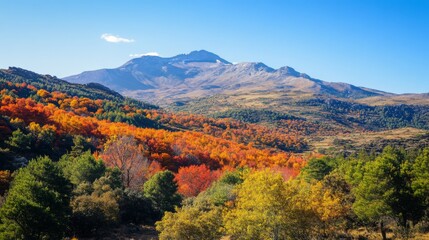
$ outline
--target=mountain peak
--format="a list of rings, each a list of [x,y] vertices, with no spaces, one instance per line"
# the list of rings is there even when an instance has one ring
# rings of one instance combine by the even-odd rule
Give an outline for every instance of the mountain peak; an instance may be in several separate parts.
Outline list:
[[[283,66],[285,67],[282,67],[277,70],[280,74],[285,75],[293,76],[296,77],[300,77],[302,74],[294,69],[294,68],[287,66]]]
[[[181,54],[174,57],[172,57],[172,59],[178,61],[182,61],[186,63],[191,62],[205,62],[218,63],[231,64],[231,63],[211,52],[204,50],[196,50],[198,51],[193,51],[188,54]]]
[[[217,56],[217,55],[213,53],[203,49],[201,50],[196,50],[192,51],[188,54],[186,55],[206,55]]]
[[[274,69],[268,66],[261,62],[244,62],[236,64],[236,66],[243,68],[249,69],[255,71],[259,71],[272,72],[276,71]]]

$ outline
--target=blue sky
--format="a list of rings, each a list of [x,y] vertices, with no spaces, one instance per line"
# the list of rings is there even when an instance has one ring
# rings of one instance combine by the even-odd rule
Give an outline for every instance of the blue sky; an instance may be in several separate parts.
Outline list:
[[[131,59],[130,55],[154,52],[166,57],[201,49],[213,52],[231,62],[259,61],[275,68],[287,65],[312,76],[326,81],[343,82],[397,93],[414,92],[429,92],[429,0],[290,0],[278,1],[210,0],[206,1],[188,0],[116,1],[76,0],[72,1],[44,0],[16,0],[10,1],[0,0],[0,67],[17,66],[41,73],[50,74],[62,77],[88,70],[117,67]],[[102,38],[103,33],[107,40],[118,42],[109,42]]]

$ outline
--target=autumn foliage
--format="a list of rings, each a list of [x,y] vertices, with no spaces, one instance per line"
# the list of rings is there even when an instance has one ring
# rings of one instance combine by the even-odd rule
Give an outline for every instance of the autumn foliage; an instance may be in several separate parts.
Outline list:
[[[175,178],[177,182],[179,187],[178,192],[184,196],[187,197],[197,196],[201,192],[205,190],[216,180],[217,180],[220,175],[220,171],[211,171],[207,166],[203,165],[195,166],[197,165],[193,165],[188,167],[181,167],[178,171]]]
[[[236,142],[247,144],[251,144],[256,147],[263,148],[277,148],[282,150],[295,151],[301,151],[306,149],[307,146],[300,136],[304,128],[299,125],[305,124],[303,121],[295,120],[285,120],[284,124],[288,124],[290,127],[277,128],[264,126],[259,124],[253,124],[231,119],[218,119],[205,117],[200,115],[179,113],[174,113],[164,112],[157,110],[150,110],[148,116],[153,119],[159,119],[160,122],[174,128],[186,129],[200,132],[225,139],[232,140]]]
[[[280,166],[299,169],[304,163],[303,158],[295,154],[268,148],[261,149],[254,147],[263,140],[254,142],[252,138],[241,140],[247,136],[265,136],[269,138],[276,137],[273,131],[263,130],[257,130],[249,128],[240,134],[237,127],[231,128],[231,124],[224,122],[227,126],[225,131],[209,130],[210,125],[203,124],[204,131],[172,131],[163,129],[147,128],[138,127],[131,124],[98,119],[96,114],[105,111],[106,100],[93,100],[86,98],[72,97],[59,92],[41,91],[30,85],[21,84],[3,83],[6,89],[2,89],[0,114],[16,121],[20,121],[25,127],[35,123],[42,127],[47,126],[55,131],[55,140],[53,144],[64,136],[71,135],[79,135],[90,138],[94,146],[100,150],[111,136],[133,136],[136,140],[138,145],[146,146],[144,156],[149,162],[156,161],[164,168],[177,172],[180,167],[204,164],[213,170],[222,168],[226,166],[234,167],[243,166],[257,167]],[[144,112],[134,107],[123,106],[121,111],[126,115]],[[169,115],[173,120],[182,122],[188,119],[181,116]],[[299,142],[294,143],[295,139],[292,135],[285,140],[299,147]],[[3,132],[9,133],[13,130],[10,126],[3,126]],[[154,118],[157,113],[148,111],[147,114],[149,118]],[[12,93],[19,93],[27,98],[20,97]],[[39,101],[34,100],[34,95],[40,97]],[[198,125],[196,119],[191,125]],[[199,122],[211,121],[203,119]]]

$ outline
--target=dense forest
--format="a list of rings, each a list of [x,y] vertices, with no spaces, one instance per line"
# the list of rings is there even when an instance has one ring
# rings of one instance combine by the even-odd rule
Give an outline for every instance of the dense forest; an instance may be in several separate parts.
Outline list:
[[[376,146],[380,151],[363,151],[347,156],[328,156],[307,152],[308,146],[303,136],[309,133],[327,133],[330,129],[291,115],[268,111],[253,111],[227,112],[212,118],[199,115],[167,112],[155,106],[126,98],[100,85],[92,84],[85,85],[71,84],[51,76],[37,74],[17,68],[0,71],[0,239],[50,239],[99,237],[110,236],[111,230],[123,226],[152,226],[158,231],[160,239],[263,239],[368,239],[409,238],[426,234],[429,230],[429,149],[425,143],[402,149],[400,143],[389,146],[382,144]],[[366,109],[343,106],[347,114],[369,111],[364,113],[384,111],[386,119],[400,117],[394,112],[401,111],[401,106],[390,110]],[[403,122],[420,124],[416,119],[416,111],[411,108]],[[274,118],[283,125],[260,124]],[[425,111],[419,111],[419,116],[426,116]]]

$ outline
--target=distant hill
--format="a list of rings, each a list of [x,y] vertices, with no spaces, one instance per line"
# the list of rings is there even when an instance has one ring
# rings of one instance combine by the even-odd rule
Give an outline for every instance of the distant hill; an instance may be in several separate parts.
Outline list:
[[[233,64],[213,53],[201,50],[168,58],[153,56],[145,56],[133,59],[118,68],[112,69],[104,69],[84,72],[80,74],[64,78],[66,81],[85,84],[93,82],[102,84],[127,96],[164,105],[174,102],[183,101],[220,94],[236,94],[254,92],[280,92],[290,94],[324,95],[334,97],[356,99],[379,96],[389,96],[393,94],[371,89],[354,86],[350,84],[327,82],[313,78],[292,68],[287,66],[276,69],[267,66],[263,63],[250,62]]]
[[[21,68],[14,67],[10,67],[7,69],[0,69],[0,79],[12,81],[15,83],[24,83],[33,85],[38,88],[44,89],[48,91],[63,91],[75,96],[87,97],[91,99],[101,99],[118,100],[122,100],[125,98],[118,93],[102,85],[96,83],[84,84],[71,84],[68,82],[52,76],[50,75],[43,75],[32,72]]]

